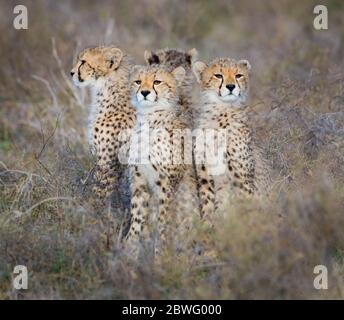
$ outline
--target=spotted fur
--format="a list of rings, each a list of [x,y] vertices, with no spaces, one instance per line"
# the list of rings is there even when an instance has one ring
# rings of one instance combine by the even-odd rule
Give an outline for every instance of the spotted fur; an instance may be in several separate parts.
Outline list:
[[[139,66],[134,69],[131,82],[132,101],[136,108],[137,120],[130,147],[130,153],[131,169],[130,174],[131,196],[131,222],[126,244],[133,250],[132,255],[137,255],[139,245],[147,236],[152,234],[148,226],[154,224],[154,212],[157,211],[157,219],[158,240],[156,244],[156,254],[166,243],[170,226],[176,219],[176,211],[171,206],[177,194],[183,180],[188,181],[191,165],[186,165],[183,156],[183,145],[182,140],[176,139],[176,135],[187,127],[186,121],[180,112],[179,97],[179,86],[185,75],[184,67],[179,67],[171,71],[160,66]],[[145,151],[149,150],[145,163],[141,163],[142,158],[135,164],[135,160],[138,154],[138,149]],[[152,209],[152,203],[157,203],[157,210]],[[181,157],[178,162],[177,155]]]
[[[250,126],[248,122],[246,101],[249,89],[249,81],[250,65],[247,60],[237,60],[226,58],[218,58],[208,65],[199,61],[194,64],[193,70],[200,85],[199,113],[197,118],[196,127],[204,136],[207,129],[215,134],[215,145],[219,147],[221,159],[204,159],[204,150],[214,147],[202,139],[195,146],[196,163],[202,216],[209,217],[215,210],[223,209],[230,203],[234,196],[250,197],[262,191],[261,181],[265,179],[262,172],[259,154],[259,150],[253,144]]]
[[[193,121],[192,98],[192,92],[194,80],[192,73],[192,63],[197,60],[198,54],[197,49],[192,49],[187,52],[179,49],[174,49],[166,48],[155,51],[145,51],[144,56],[147,64],[152,66],[156,65],[160,65],[164,67],[169,71],[181,66],[185,69],[186,73],[184,79],[181,83],[179,87],[179,103],[181,106],[180,110],[183,114],[183,116],[189,125],[192,126]]]
[[[118,183],[126,168],[125,161],[125,151],[121,154],[130,139],[130,130],[134,127],[135,119],[135,109],[130,105],[129,82],[129,77],[132,66],[131,58],[120,49],[113,47],[97,47],[87,49],[81,52],[78,56],[77,62],[71,72],[71,75],[75,84],[80,87],[87,86],[91,88],[92,99],[91,108],[89,116],[89,125],[88,134],[89,142],[92,152],[95,152],[97,159],[97,165],[95,175],[97,184],[94,188],[94,192],[103,200],[107,200],[114,190],[120,190]]]

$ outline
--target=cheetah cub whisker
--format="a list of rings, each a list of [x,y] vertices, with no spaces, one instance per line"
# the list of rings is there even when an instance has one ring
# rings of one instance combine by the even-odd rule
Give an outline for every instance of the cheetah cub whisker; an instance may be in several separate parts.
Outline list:
[[[200,130],[211,130],[215,132],[213,141],[209,144],[208,140],[202,140],[194,145],[194,152],[201,205],[201,214],[205,219],[210,218],[212,213],[216,211],[223,212],[234,196],[250,197],[261,191],[261,182],[264,178],[261,173],[261,160],[252,140],[250,127],[248,121],[246,100],[249,92],[249,75],[251,68],[250,63],[246,60],[237,61],[229,58],[218,58],[208,64],[198,61],[194,63],[193,70],[200,87],[199,103],[198,105],[199,113],[196,120],[196,128]],[[213,166],[206,158],[204,162],[204,151],[214,146],[218,147],[223,160]]]
[[[88,139],[91,150],[97,156],[97,164],[95,172],[95,176],[97,185],[93,189],[100,199],[105,200],[109,198],[113,191],[123,189],[117,187],[120,178],[123,174],[126,168],[125,161],[119,158],[127,156],[120,154],[124,147],[129,144],[130,134],[135,122],[135,110],[130,104],[129,81],[130,72],[133,65],[131,57],[118,48],[110,46],[111,47],[98,47],[86,49],[79,54],[75,65],[71,72],[73,83],[79,87],[87,87],[91,88],[91,97],[92,101],[88,120]],[[116,199],[120,200],[119,195]]]
[[[173,144],[175,133],[186,129],[186,124],[180,112],[179,97],[179,86],[185,75],[184,67],[178,67],[171,71],[161,66],[136,66],[133,71],[131,79],[131,90],[132,102],[136,109],[137,117],[136,125],[131,139],[129,160],[130,168],[131,204],[131,220],[130,229],[126,238],[126,244],[130,249],[133,256],[137,258],[142,240],[151,239],[153,234],[157,233],[157,239],[155,243],[155,254],[160,253],[159,248],[163,247],[167,239],[169,222],[174,219],[173,212],[168,209],[175,195],[186,168],[183,162],[177,162],[169,161],[176,153],[181,152],[182,146]],[[148,162],[141,163],[135,160],[138,148],[149,151]],[[152,204],[157,206],[157,210],[152,209]],[[158,212],[155,218],[153,212]]]

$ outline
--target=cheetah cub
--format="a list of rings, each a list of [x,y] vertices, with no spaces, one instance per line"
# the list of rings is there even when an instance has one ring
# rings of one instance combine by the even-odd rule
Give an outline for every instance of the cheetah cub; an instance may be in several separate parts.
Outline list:
[[[89,115],[88,136],[91,149],[97,155],[97,165],[95,175],[97,184],[93,190],[101,199],[105,200],[110,196],[123,173],[125,168],[122,164],[125,160],[120,161],[119,157],[121,148],[130,142],[130,130],[134,127],[135,119],[135,110],[130,104],[129,81],[129,77],[132,66],[132,61],[130,57],[120,49],[113,47],[96,47],[84,50],[79,55],[76,63],[71,73],[74,83],[79,87],[90,87],[92,101]]]
[[[181,65],[185,70],[185,76],[179,87],[179,97],[180,111],[187,124],[191,131],[193,126],[193,122],[195,113],[193,109],[192,96],[195,81],[192,70],[192,65],[198,58],[198,51],[194,48],[187,51],[179,49],[169,48],[166,48],[155,51],[145,51],[144,55],[147,65],[156,66],[162,66],[170,72]],[[197,191],[196,173],[193,167],[187,169],[188,171],[181,183],[177,194],[171,205],[178,214],[178,225],[184,230],[190,230],[193,224],[192,221],[197,214],[199,217],[199,201]],[[190,141],[190,157],[192,157],[191,145]],[[174,230],[175,234],[177,235],[178,231]],[[192,234],[188,231],[190,238]],[[186,211],[189,215],[184,215]],[[185,238],[185,234],[180,236]]]
[[[193,66],[195,76],[200,85],[200,98],[199,113],[197,118],[196,127],[198,134],[194,152],[199,186],[199,193],[201,204],[201,216],[208,217],[212,212],[225,209],[234,195],[251,196],[259,192],[262,178],[260,174],[261,169],[260,159],[252,141],[245,103],[248,95],[249,83],[250,63],[246,60],[237,61],[229,58],[217,58],[208,65],[198,60]]]
[[[140,240],[145,240],[152,236],[151,225],[157,225],[153,233],[157,233],[157,239],[154,253],[159,253],[159,248],[165,244],[168,232],[168,225],[174,218],[168,209],[175,195],[186,168],[183,157],[183,145],[179,136],[186,127],[186,123],[180,112],[179,97],[179,86],[185,75],[184,67],[178,67],[171,72],[160,66],[136,66],[133,72],[131,86],[132,102],[136,109],[137,121],[131,141],[129,162],[130,166],[131,206],[131,224],[126,239],[130,249],[134,249],[134,255],[137,256]],[[152,204],[157,206],[157,210],[152,209]],[[157,217],[153,216],[156,211]]]
[[[192,64],[197,60],[198,56],[198,51],[194,48],[188,51],[177,49],[166,48],[155,51],[150,51],[146,50],[144,54],[145,59],[147,64],[152,66],[157,65],[165,67],[169,72],[173,71],[176,67],[182,66],[185,70],[185,76],[183,80],[179,86],[179,103],[181,107],[180,110],[187,122],[191,127],[193,119],[192,100],[192,91],[193,87],[194,79],[192,72]]]

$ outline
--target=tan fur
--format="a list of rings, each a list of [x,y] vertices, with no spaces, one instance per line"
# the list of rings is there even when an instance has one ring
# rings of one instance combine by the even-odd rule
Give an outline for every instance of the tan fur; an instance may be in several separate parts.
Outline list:
[[[213,168],[211,163],[202,162],[200,158],[196,159],[202,215],[207,217],[216,210],[222,211],[232,200],[236,196],[250,197],[261,192],[263,177],[260,154],[252,142],[251,131],[246,112],[246,100],[248,93],[250,64],[245,60],[236,61],[228,58],[215,59],[209,66],[202,62],[196,62],[193,67],[195,75],[200,84],[200,91],[199,114],[197,120],[196,128],[203,132],[207,129],[212,129],[216,134],[223,133],[224,159],[223,167],[217,163]],[[195,151],[196,158],[200,156],[201,145],[196,144]],[[215,145],[221,145],[219,136]],[[214,146],[206,145],[206,149]]]
[[[166,48],[155,51],[145,51],[144,57],[148,65],[161,65],[169,71],[181,66],[185,69],[186,73],[184,80],[180,83],[179,90],[179,103],[181,106],[181,111],[183,115],[189,126],[192,126],[194,114],[192,108],[192,92],[194,80],[192,74],[192,64],[196,61],[198,57],[198,51],[194,48],[188,51],[184,51],[179,49],[174,49]]]
[[[120,176],[123,175],[126,165],[121,164],[119,160],[120,151],[128,142],[130,138],[130,130],[134,127],[135,119],[135,109],[130,105],[129,82],[129,75],[132,65],[130,57],[121,50],[113,47],[98,47],[86,49],[79,54],[78,59],[71,73],[75,84],[82,87],[87,86],[91,87],[92,98],[92,102],[89,120],[89,140],[90,146],[97,156],[97,166],[95,175],[97,184],[94,188],[94,192],[102,199],[107,199],[113,191],[121,189],[118,186]]]
[[[176,222],[176,211],[170,206],[181,187],[181,181],[188,181],[191,165],[186,165],[183,159],[176,161],[176,155],[182,155],[183,143],[173,143],[177,133],[186,128],[186,121],[180,112],[179,97],[179,85],[183,81],[184,69],[179,67],[171,71],[158,66],[144,67],[135,67],[131,83],[132,100],[137,110],[137,121],[130,148],[130,159],[133,159],[138,145],[138,138],[148,126],[151,134],[150,139],[144,143],[144,150],[149,149],[149,162],[144,164],[138,163],[131,166],[130,182],[132,198],[131,203],[131,223],[129,232],[127,236],[127,244],[134,251],[130,252],[136,257],[141,240],[152,234],[148,226],[154,223],[153,213],[157,210],[157,225],[159,237],[156,247],[156,253],[159,252],[158,248],[165,245],[167,236],[170,231],[171,224]],[[151,202],[157,203],[158,210],[151,209]],[[142,101],[144,92],[146,92],[146,99]]]

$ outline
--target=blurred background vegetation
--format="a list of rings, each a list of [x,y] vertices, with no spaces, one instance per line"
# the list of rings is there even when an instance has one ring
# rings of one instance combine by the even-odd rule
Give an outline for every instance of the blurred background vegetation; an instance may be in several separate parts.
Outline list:
[[[269,298],[276,299],[299,298],[343,298],[344,199],[344,44],[344,3],[340,0],[321,1],[329,11],[329,30],[316,31],[313,27],[313,8],[319,1],[274,0],[159,1],[23,0],[19,3],[27,6],[29,15],[29,30],[13,29],[13,9],[17,1],[7,0],[0,3],[0,266],[0,299],[35,298],[221,298]],[[119,250],[117,228],[120,222],[113,214],[94,205],[84,180],[92,166],[85,136],[88,92],[75,89],[68,78],[76,54],[86,46],[114,44],[126,50],[142,64],[144,50],[164,47],[197,48],[201,59],[208,61],[218,56],[249,59],[253,67],[251,98],[251,112],[252,124],[260,144],[266,149],[275,174],[273,199],[264,203],[248,203],[229,210],[209,237],[216,253],[216,260],[200,265],[189,257],[167,257],[162,269],[154,270],[149,262],[132,266]],[[30,271],[30,290],[23,293],[12,290],[11,279],[13,267],[18,264],[27,265]],[[313,286],[313,267],[324,263],[329,269],[329,291],[316,291]],[[206,237],[200,230],[198,237]]]

